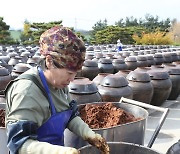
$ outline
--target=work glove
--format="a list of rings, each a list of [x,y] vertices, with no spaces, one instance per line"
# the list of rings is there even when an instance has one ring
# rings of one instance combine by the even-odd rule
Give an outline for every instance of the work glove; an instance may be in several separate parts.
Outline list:
[[[58,154],[80,154],[80,153],[77,149],[70,147],[63,147]]]
[[[96,147],[101,151],[102,151],[103,154],[109,154],[110,150],[109,151],[109,147],[106,142],[106,141],[101,135],[96,133],[92,131],[91,134],[90,132],[86,139],[87,142],[92,145]]]

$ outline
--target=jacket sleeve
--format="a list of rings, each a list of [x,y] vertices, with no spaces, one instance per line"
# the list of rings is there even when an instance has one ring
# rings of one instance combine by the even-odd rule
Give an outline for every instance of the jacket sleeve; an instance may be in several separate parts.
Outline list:
[[[8,143],[7,145],[9,149],[11,154],[18,154],[18,150],[26,140],[31,138],[32,139],[37,139],[37,134],[36,136],[37,129],[37,127],[38,129],[37,124],[33,123],[35,122],[25,121],[20,121],[13,123],[8,123],[7,125],[7,129]]]
[[[78,116],[76,116],[76,117],[72,119],[69,123],[67,128],[74,133],[79,136],[81,136],[85,141],[88,137],[89,138],[93,135],[91,134],[95,134],[95,133],[82,119]]]

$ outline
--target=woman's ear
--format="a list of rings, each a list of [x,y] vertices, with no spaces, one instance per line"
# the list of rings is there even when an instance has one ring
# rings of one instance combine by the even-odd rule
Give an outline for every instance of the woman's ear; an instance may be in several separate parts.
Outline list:
[[[49,69],[54,68],[54,66],[52,58],[50,55],[47,55],[46,58],[46,67]]]

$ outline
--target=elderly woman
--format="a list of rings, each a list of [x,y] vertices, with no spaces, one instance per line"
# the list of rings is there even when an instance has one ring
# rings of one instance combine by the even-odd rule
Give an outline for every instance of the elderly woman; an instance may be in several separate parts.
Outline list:
[[[85,58],[85,47],[83,42],[69,29],[64,27],[56,26],[44,32],[40,38],[40,54],[44,57],[41,61],[39,66],[32,68],[21,75],[9,84],[6,90],[6,98],[7,102],[6,115],[6,123],[8,138],[8,147],[11,154],[78,154],[79,152],[77,149],[69,147],[64,147],[64,131],[66,127],[76,134],[80,136],[85,140],[102,150],[108,152],[109,150],[104,138],[92,131],[86,123],[78,116],[77,103],[69,98],[67,86],[71,81],[73,81],[76,74],[81,68]]]

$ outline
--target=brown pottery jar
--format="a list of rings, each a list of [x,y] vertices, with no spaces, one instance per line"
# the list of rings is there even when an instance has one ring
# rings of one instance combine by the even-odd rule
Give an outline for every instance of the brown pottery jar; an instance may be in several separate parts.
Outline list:
[[[89,80],[90,79],[86,78],[80,77],[82,78],[77,78],[68,85],[69,90],[69,94],[71,99],[76,101],[78,105],[79,104],[82,104],[94,102],[100,102],[102,101],[101,96],[98,91],[98,89],[94,82]]]
[[[93,80],[93,81],[96,85],[96,86],[100,85],[100,84],[104,77],[106,77],[106,76],[111,74],[109,73],[99,73]]]
[[[132,88],[133,92],[133,100],[139,101],[145,103],[150,104],[153,94],[153,86],[151,82],[151,78],[150,78],[149,74],[141,71],[133,71],[129,73],[127,77],[128,83],[129,81],[129,86]]]
[[[98,87],[99,93],[101,94],[103,102],[118,102],[122,96],[123,97],[124,97],[132,99],[133,97],[133,93],[131,88],[128,84],[128,82],[126,78],[122,76],[111,74],[113,75],[109,75],[104,78],[101,83]]]
[[[128,68],[127,64],[125,63],[123,59],[114,59],[112,62],[112,63],[114,67],[114,73],[116,73],[120,70],[127,70]]]
[[[11,74],[12,79],[14,79],[18,77],[18,76],[31,68],[33,66],[23,63],[19,63],[14,66],[12,71]]]
[[[151,82],[154,88],[154,91],[152,99],[150,104],[152,105],[159,106],[160,106],[166,101],[170,94],[172,86],[172,83],[169,77],[169,74],[167,72],[163,71],[156,71],[152,70],[147,72],[150,76],[151,78]]]
[[[112,60],[110,59],[104,58],[100,58],[98,62],[98,66],[100,71],[100,73],[114,73],[114,68],[112,64]]]
[[[90,78],[88,79],[92,80],[98,75],[99,71],[98,65],[97,62],[90,60],[85,60],[83,64],[81,72],[81,76],[83,77]]]
[[[169,74],[172,84],[172,87],[171,92],[168,98],[168,100],[176,100],[178,97],[180,93],[180,68],[174,66],[174,68],[171,64],[172,67],[170,67],[166,66],[165,69]]]
[[[11,80],[11,76],[8,70],[4,67],[0,66],[0,94],[3,94],[3,89],[4,91],[7,85]]]
[[[138,65],[137,60],[135,56],[130,56],[125,58],[125,62],[127,65],[129,70],[135,70],[136,69]]]

